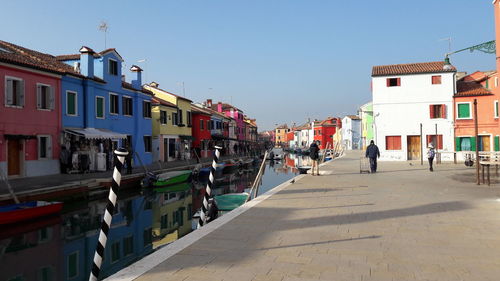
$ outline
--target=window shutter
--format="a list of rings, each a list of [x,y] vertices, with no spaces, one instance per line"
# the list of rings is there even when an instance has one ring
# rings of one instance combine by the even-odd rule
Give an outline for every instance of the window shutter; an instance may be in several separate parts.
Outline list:
[[[499,136],[495,136],[494,139],[494,151],[500,151],[500,138]]]
[[[430,104],[432,105],[429,105],[430,118],[432,119],[435,118],[434,105]]]
[[[48,88],[49,94],[48,92],[49,96],[49,109],[54,110],[55,108],[55,101],[54,90],[52,86],[49,86]]]
[[[36,88],[37,105],[37,109],[40,109],[41,107],[42,101],[41,103],[42,95],[41,93],[42,87],[41,85],[37,85]]]
[[[471,151],[476,151],[476,137],[470,137],[471,147]]]
[[[20,97],[19,102],[20,100],[19,105],[22,107],[24,107],[24,102],[25,104],[24,100],[25,94],[25,83],[26,82],[22,81],[20,83]]]
[[[397,86],[401,86],[401,78],[397,78]]]
[[[390,87],[390,80],[388,77],[386,80],[386,86],[389,87]]]
[[[457,151],[461,151],[461,144],[460,139],[461,138],[457,137],[455,139],[455,150]]]
[[[5,105],[12,105],[13,101],[13,80],[7,80],[7,84],[5,90]]]
[[[442,118],[446,119],[447,118],[446,115],[447,111],[446,113],[446,105],[444,104],[442,104],[441,107],[442,112],[441,113]]]
[[[437,138],[437,148],[439,149],[443,149],[443,135],[438,135]]]

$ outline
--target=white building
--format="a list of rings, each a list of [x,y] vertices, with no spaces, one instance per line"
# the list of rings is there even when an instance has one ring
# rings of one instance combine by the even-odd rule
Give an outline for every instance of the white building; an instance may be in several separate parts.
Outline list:
[[[347,150],[357,150],[362,148],[361,127],[361,118],[355,115],[346,115],[342,120],[342,143]]]
[[[374,139],[379,148],[381,155],[381,160],[420,160],[422,156],[425,161],[428,142],[432,142],[439,152],[454,152],[453,99],[455,88],[455,79],[456,69],[451,66],[445,70],[443,61],[424,63],[402,64],[396,65],[374,66],[372,71],[374,133]],[[442,160],[452,160],[454,156],[450,153],[443,153]]]

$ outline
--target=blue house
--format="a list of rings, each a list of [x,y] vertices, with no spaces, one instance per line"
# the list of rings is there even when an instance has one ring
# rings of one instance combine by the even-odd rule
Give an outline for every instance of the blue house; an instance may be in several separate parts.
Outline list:
[[[62,99],[62,123],[63,129],[62,144],[71,151],[71,165],[70,170],[93,170],[102,171],[111,169],[112,159],[112,151],[118,147],[125,147],[133,152],[133,166],[141,162],[147,165],[152,163],[152,148],[151,93],[142,88],[141,68],[134,65],[130,68],[133,76],[131,83],[126,82],[122,70],[123,59],[114,48],[107,49],[99,53],[94,52],[91,48],[83,46],[80,50],[80,54],[56,56],[57,59],[73,67],[74,72],[68,72],[61,78]]]

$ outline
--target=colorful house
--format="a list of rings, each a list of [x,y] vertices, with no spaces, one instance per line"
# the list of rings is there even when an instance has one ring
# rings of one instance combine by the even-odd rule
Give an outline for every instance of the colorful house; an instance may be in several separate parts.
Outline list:
[[[176,142],[179,138],[179,135],[175,135],[176,131],[175,122],[171,119],[179,110],[176,105],[160,98],[152,98],[152,111],[153,149],[153,161],[156,162],[158,161],[163,162],[174,161],[176,158]]]
[[[347,150],[354,150],[361,149],[361,117],[354,115],[346,115],[342,120],[342,143]]]
[[[151,93],[142,89],[142,69],[134,65],[130,69],[133,76],[132,84],[125,81],[125,76],[122,72],[123,59],[115,49],[111,48],[98,53],[94,52],[91,48],[84,46],[79,50],[80,54],[63,55],[55,57],[60,61],[71,67],[73,71],[68,71],[62,78],[61,96],[62,106],[62,123],[63,127],[62,144],[72,152],[73,169],[78,169],[77,164],[81,165],[83,170],[110,170],[112,166],[112,151],[119,146],[127,148],[133,155],[133,165],[137,166],[141,162],[147,165],[152,163],[153,156],[152,145]]]
[[[287,144],[287,133],[290,131],[286,123],[275,128],[275,146],[278,147],[282,147],[286,142]]]
[[[159,88],[159,83],[153,82],[148,85],[143,86],[146,90],[151,91],[154,97],[168,102],[177,106],[177,112],[172,112],[169,118],[173,124],[172,131],[170,134],[171,137],[166,137],[167,141],[164,138],[162,143],[168,142],[169,152],[169,160],[171,155],[175,155],[174,159],[190,159],[191,155],[191,147],[193,138],[191,129],[192,123],[191,104],[191,100],[174,94],[165,90]],[[175,153],[171,153],[173,147],[175,149]]]
[[[60,150],[59,139],[61,128],[61,100],[59,94],[61,90],[61,76],[68,70],[64,64],[58,63],[53,56],[41,53],[6,42],[0,40],[0,99],[2,103],[0,107],[0,171],[9,177],[28,177],[55,174],[60,173],[59,162],[59,156]]]
[[[455,93],[455,79],[456,69],[451,66],[446,68],[443,61],[433,62],[374,66],[372,72],[374,125],[375,141],[380,150],[381,160],[420,160],[426,150],[428,144],[432,143],[439,152],[453,152],[455,148],[453,121],[453,97]],[[453,160],[453,153],[443,153],[442,160]]]
[[[320,121],[313,121],[314,140],[319,141],[319,145],[320,149],[326,149],[327,145],[328,145],[330,149],[333,148],[334,143],[332,137],[342,125],[340,118],[336,117],[328,117],[327,119]]]
[[[201,158],[209,157],[209,152],[212,148],[210,147],[211,137],[211,128],[214,124],[211,119],[211,112],[201,107],[195,106],[191,106],[192,117],[193,119],[192,131],[193,141],[192,146],[196,152],[197,156]]]
[[[236,125],[233,129],[234,131],[236,141],[231,141],[230,146],[234,149],[235,145],[242,145],[245,140],[245,129],[246,125],[243,119],[244,118],[243,111],[232,105],[225,103],[218,102],[218,104],[212,105],[212,109],[218,112],[223,113],[234,120]],[[230,136],[231,134],[231,127],[230,129]],[[232,139],[231,135],[229,139]]]
[[[366,149],[366,148],[369,144],[371,140],[374,140],[373,127],[373,106],[372,101],[361,106],[358,111],[358,115],[361,119],[361,137],[362,149]]]

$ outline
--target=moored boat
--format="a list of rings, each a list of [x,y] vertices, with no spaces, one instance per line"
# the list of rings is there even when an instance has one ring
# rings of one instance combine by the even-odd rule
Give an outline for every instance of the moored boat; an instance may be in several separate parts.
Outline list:
[[[0,207],[0,225],[14,223],[28,220],[53,214],[58,213],[62,210],[63,203],[61,202],[32,201],[28,202],[3,206]]]
[[[181,170],[179,171],[173,171],[162,173],[157,175],[156,181],[153,182],[153,187],[162,187],[181,183],[186,182],[190,180],[192,174],[192,170]]]
[[[192,187],[191,183],[185,182],[177,184],[156,188],[153,190],[158,193],[162,193],[179,192],[186,191],[190,189]]]
[[[231,193],[220,195],[215,196],[214,199],[216,203],[217,207],[219,211],[228,212],[233,210],[244,204],[247,200],[249,196],[249,193],[245,192],[241,193]]]

